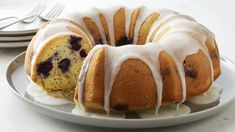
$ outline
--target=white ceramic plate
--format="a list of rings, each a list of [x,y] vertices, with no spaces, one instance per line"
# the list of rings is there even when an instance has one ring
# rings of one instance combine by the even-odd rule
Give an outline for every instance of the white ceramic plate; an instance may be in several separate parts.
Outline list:
[[[35,34],[37,32],[38,28],[34,29],[23,30],[11,31],[0,31],[0,35],[24,35]]]
[[[20,23],[15,24],[4,29],[0,30],[0,35],[20,35],[31,34],[35,34],[43,22],[38,19],[32,23],[28,24],[22,23],[18,22]],[[15,16],[19,18],[22,18],[26,16],[26,14],[28,14],[36,5],[32,4],[34,5],[28,6],[11,5],[7,6],[1,6],[0,11],[0,18],[3,18],[11,16]],[[15,19],[8,19],[6,20],[0,21],[0,25],[4,25],[8,23],[17,20]]]
[[[29,41],[33,38],[34,34],[33,35],[19,36],[0,36],[0,42],[9,42],[24,41]]]
[[[27,24],[23,23],[18,23],[8,27],[4,29],[0,30],[0,35],[26,35],[35,34],[40,27],[44,24],[44,22],[39,20],[38,18],[37,20],[32,23]],[[0,23],[0,25],[3,25],[9,22],[14,21],[14,19],[11,19],[9,20],[5,22],[5,21]]]
[[[28,46],[29,42],[30,41],[23,41],[19,42],[0,42],[0,48],[13,48],[24,47]]]
[[[42,113],[55,118],[75,123],[93,126],[109,127],[118,128],[143,128],[158,127],[169,126],[186,123],[202,119],[213,115],[221,111],[232,101],[235,96],[235,88],[234,90],[235,84],[235,64],[223,56],[221,59],[221,63],[222,73],[220,77],[216,81],[223,89],[221,96],[219,105],[205,110],[185,115],[174,117],[155,118],[147,119],[123,119],[111,118],[95,117],[91,117],[71,114],[71,110],[73,109],[73,105],[71,104],[67,106],[59,107],[55,107],[43,105],[35,102],[29,99],[24,96],[27,84],[29,83],[25,72],[23,67],[25,52],[19,55],[9,64],[6,75],[7,80],[10,86],[10,90],[18,97],[27,104],[31,106],[36,110]]]

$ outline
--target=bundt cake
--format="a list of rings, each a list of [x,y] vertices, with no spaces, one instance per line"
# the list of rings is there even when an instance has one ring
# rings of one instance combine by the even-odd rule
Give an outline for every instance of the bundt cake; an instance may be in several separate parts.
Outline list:
[[[93,8],[92,11],[71,13],[51,21],[44,25],[37,33],[28,46],[25,59],[25,69],[32,80],[50,95],[60,98],[66,98],[70,100],[74,97],[74,101],[77,107],[87,111],[94,110],[110,112],[110,110],[116,111],[139,110],[153,108],[159,109],[161,105],[165,105],[174,103],[181,104],[187,99],[197,96],[207,91],[213,82],[220,74],[220,60],[217,45],[213,33],[190,17],[167,9],[159,9],[155,10],[144,7],[133,8],[121,7],[111,8],[102,10]]]

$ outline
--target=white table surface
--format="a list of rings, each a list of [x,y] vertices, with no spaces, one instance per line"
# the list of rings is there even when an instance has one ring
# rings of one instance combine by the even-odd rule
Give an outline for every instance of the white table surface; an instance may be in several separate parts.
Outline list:
[[[130,6],[145,5],[149,7],[162,7],[169,8],[194,17],[198,21],[215,33],[220,51],[220,53],[235,61],[235,55],[234,51],[235,47],[233,43],[235,37],[234,33],[235,29],[235,0],[229,0],[224,1],[214,0],[147,0],[122,0],[116,1],[106,0],[85,0],[87,2],[75,0],[63,0],[67,4],[65,11],[74,10],[74,9],[81,10],[90,6],[107,7],[114,5],[128,5]],[[0,48],[0,132],[14,132],[18,131],[27,132],[45,132],[49,131],[52,132],[95,131],[101,132],[110,131],[132,131],[129,129],[112,129],[93,127],[83,126],[66,122],[48,117],[33,110],[26,105],[9,91],[5,76],[7,65],[15,56],[24,51],[27,48],[20,48],[6,49]],[[219,114],[209,118],[191,123],[171,127],[148,129],[140,129],[134,131],[145,131],[149,132],[156,131],[171,131],[200,132],[209,131],[218,132],[222,131],[233,132],[235,131],[235,101],[233,101],[229,107]],[[25,1],[27,0],[0,0],[0,17],[2,17],[1,10],[12,9],[9,13],[14,15],[14,10],[20,10],[29,8],[36,4],[37,0]],[[54,3],[50,0],[45,0],[41,2]]]

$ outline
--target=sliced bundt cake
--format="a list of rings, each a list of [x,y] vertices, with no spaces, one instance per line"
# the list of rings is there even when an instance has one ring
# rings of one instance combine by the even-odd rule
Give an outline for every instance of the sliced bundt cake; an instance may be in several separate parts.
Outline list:
[[[213,82],[220,74],[220,64],[218,48],[213,34],[205,27],[197,22],[192,18],[167,9],[160,9],[154,10],[143,7],[134,8],[120,7],[105,9],[93,9],[87,12],[72,13],[68,14],[49,22],[41,28],[30,43],[26,52],[25,64],[25,68],[31,79],[50,95],[62,98],[72,99],[75,91],[76,91],[74,98],[76,105],[84,110],[98,110],[105,111],[114,110],[118,111],[137,110],[152,108],[159,109],[161,105],[165,105],[175,103],[179,104],[183,103],[186,99],[197,96],[207,91]]]

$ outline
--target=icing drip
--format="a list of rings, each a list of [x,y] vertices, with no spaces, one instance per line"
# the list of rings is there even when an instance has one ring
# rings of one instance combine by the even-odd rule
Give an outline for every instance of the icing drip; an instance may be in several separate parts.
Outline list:
[[[68,26],[73,28],[78,29],[78,27],[70,22],[65,20],[56,20],[52,22],[47,25],[43,28],[39,30],[35,39],[34,46],[34,54],[35,54],[45,45],[47,41],[51,39],[51,38],[60,34],[72,34],[74,33],[70,33],[72,32],[67,28]],[[75,33],[74,35],[76,35]]]
[[[96,50],[97,50],[101,47],[104,47],[101,45],[97,45],[89,52],[88,56],[85,59],[83,63],[83,65],[80,71],[80,73],[78,79],[78,92],[79,90],[78,95],[79,93],[78,97],[78,101],[80,106],[82,110],[84,110],[83,99],[83,92],[85,77],[87,71],[89,66],[89,63]]]
[[[108,113],[109,109],[109,100],[113,85],[114,82],[123,62],[130,59],[138,59],[142,61],[149,66],[150,69],[153,74],[153,75],[158,93],[157,100],[158,102],[156,108],[157,111],[160,107],[162,98],[162,79],[160,73],[160,65],[158,60],[161,49],[158,45],[154,44],[151,44],[147,45],[140,46],[134,45],[128,45],[124,47],[118,47],[104,46],[105,50],[105,67],[106,71],[105,72],[105,91],[104,104],[104,108]],[[147,52],[142,52],[142,51],[146,51]]]
[[[182,104],[179,106],[177,106],[173,104],[171,105],[163,106],[159,109],[159,113],[158,114],[154,114],[154,111],[152,110],[147,110],[139,112],[138,111],[138,115],[141,117],[139,118],[149,118],[164,117],[168,117],[177,116],[189,114],[191,111],[191,109],[186,105]],[[176,108],[177,107],[179,108]]]
[[[120,69],[122,63],[127,60],[130,59],[139,59],[141,60],[148,65],[151,71],[152,71],[158,93],[157,98],[156,112],[160,108],[162,97],[162,79],[160,73],[160,65],[158,60],[161,49],[158,45],[154,44],[150,44],[148,45],[144,45],[140,46],[134,45],[127,45],[128,48],[122,47],[113,47],[106,45],[98,45],[93,48],[88,55],[85,60],[82,68],[79,75],[78,87],[79,93],[78,99],[80,104],[81,108],[84,109],[83,104],[83,89],[84,85],[85,75],[88,69],[90,60],[97,49],[101,48],[105,48],[105,70],[106,68],[105,77],[105,87],[104,108],[108,113],[109,109],[109,100],[112,89],[113,84]],[[142,52],[143,49],[148,50],[148,52]],[[129,54],[121,54],[121,52],[125,52]],[[148,56],[147,59],[143,56]]]
[[[186,87],[185,74],[184,69],[183,62],[187,56],[198,52],[199,49],[202,49],[197,45],[200,45],[198,40],[192,37],[188,37],[188,34],[186,34],[183,32],[178,31],[177,33],[175,32],[169,32],[168,35],[163,36],[159,42],[158,44],[162,46],[165,51],[172,57],[175,62],[180,76],[182,88],[182,100],[177,104],[180,104],[184,102],[186,98]],[[181,46],[178,46],[179,42]]]
[[[77,34],[71,32],[67,27],[71,27],[80,31],[80,32],[85,34],[79,27],[69,21],[60,19],[59,20],[55,20],[50,23],[43,28],[39,30],[35,38],[34,43],[33,50],[34,52],[32,60],[32,66],[34,66],[35,58],[37,58],[38,52],[40,52],[40,51],[48,41],[55,37],[59,35],[73,35],[77,36]],[[32,67],[31,69],[33,69]]]
[[[102,26],[101,22],[99,18],[99,14],[97,13],[101,12],[97,9],[95,8],[94,7],[93,12],[97,12],[96,16],[95,14],[93,18],[92,16],[93,21],[96,23],[100,33],[102,41],[104,44],[107,44],[107,40],[105,35],[104,30],[102,27]]]
[[[145,20],[147,16],[151,14],[153,12],[151,10],[143,6],[142,5],[140,12],[140,14],[136,22],[134,33],[134,36],[133,43],[136,44],[138,40],[139,31],[141,27],[141,26]]]
[[[49,94],[44,93],[43,89],[42,91],[41,89],[38,85],[32,82],[28,84],[27,89],[27,94],[37,102],[41,103],[42,104],[55,106],[60,105],[68,104],[69,103],[73,103],[65,99],[59,98],[55,98],[51,96],[47,95]]]
[[[161,9],[156,11],[157,13],[158,11],[160,15],[158,19],[156,20],[152,26],[146,39],[146,42],[144,43],[149,43],[150,42],[150,38],[152,35],[155,29],[159,28],[159,26],[162,20],[163,19],[169,16],[170,15],[175,14],[177,13],[171,10],[165,9]]]
[[[208,91],[198,96],[192,98],[188,100],[187,101],[194,104],[207,104],[212,103],[216,101],[220,98],[220,93],[221,95],[222,90],[221,86],[217,85],[219,84],[213,83],[211,87],[210,87]]]
[[[153,41],[153,42],[157,42],[159,38],[160,34],[166,30],[166,28],[170,28],[171,33],[172,32],[176,31],[181,32],[188,32],[189,36],[191,33],[191,37],[193,37],[198,40],[202,42],[198,43],[206,55],[209,61],[211,67],[212,81],[214,80],[213,64],[209,54],[209,52],[206,46],[206,42],[205,44],[206,39],[210,39],[214,38],[214,36],[212,32],[211,32],[205,27],[195,21],[194,19],[189,16],[180,14],[174,14],[172,15],[168,15],[170,16],[166,17],[159,21],[159,22],[161,26],[159,29],[159,30],[155,35]],[[163,34],[166,35],[167,33]]]
[[[134,9],[125,8],[125,19],[126,23],[125,24],[125,28],[126,36],[128,36],[129,32],[130,28],[129,30],[131,22],[131,18],[133,10]]]
[[[99,118],[113,118],[124,119],[125,117],[126,116],[122,113],[112,114],[114,113],[110,114],[102,113],[86,112],[82,111],[77,108],[75,108],[72,110],[72,114],[83,116],[95,117],[96,119],[96,117]]]
[[[91,16],[95,17],[95,14],[87,11],[83,11],[85,12],[77,13],[72,13],[66,14],[60,17],[62,19],[66,19],[74,21],[78,24],[82,26],[80,27],[83,27],[83,29],[86,34],[90,39],[93,45],[95,45],[95,43],[94,39],[86,26],[86,25],[83,20],[84,17]],[[91,8],[93,9],[89,9],[91,10],[95,10],[95,8]],[[95,20],[97,20],[96,18]]]
[[[109,8],[104,10],[100,10],[100,14],[101,12],[104,16],[108,24],[109,35],[111,44],[109,45],[115,46],[115,42],[114,31],[114,27],[113,25],[114,21],[113,21],[115,13],[121,8],[119,7],[114,8],[116,7],[112,8]]]

